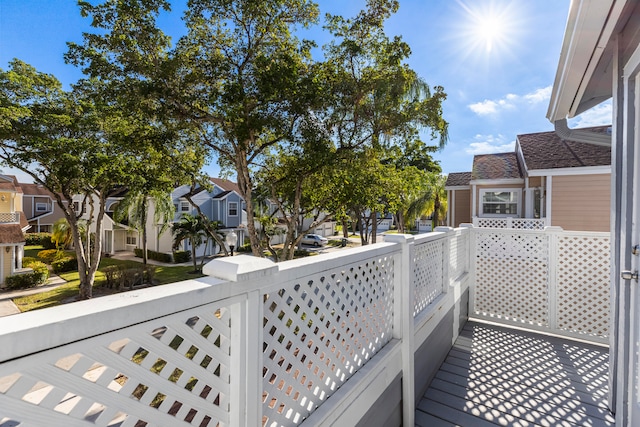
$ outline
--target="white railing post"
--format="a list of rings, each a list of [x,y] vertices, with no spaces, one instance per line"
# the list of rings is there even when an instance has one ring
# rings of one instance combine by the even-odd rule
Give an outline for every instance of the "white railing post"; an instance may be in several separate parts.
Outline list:
[[[557,273],[558,249],[558,233],[564,230],[560,227],[545,227],[544,231],[548,234],[549,264],[548,290],[549,302],[549,327],[552,332],[556,332],[558,328],[558,313],[557,308],[558,304]]]
[[[232,349],[238,348],[231,358],[234,363],[230,373],[232,377],[231,384],[231,392],[238,403],[238,411],[231,411],[231,425],[251,427],[262,424],[262,402],[263,384],[262,380],[263,358],[262,345],[264,341],[262,324],[263,314],[262,293],[256,290],[247,293],[247,298],[243,304],[234,310],[232,319],[240,319],[241,325],[232,325]],[[203,269],[204,274],[235,282],[243,282],[259,279],[268,282],[279,270],[278,266],[270,260],[244,255],[239,256],[218,258],[206,264]]]
[[[513,218],[511,217],[507,217],[506,220],[506,226],[505,228],[509,229],[513,229]]]
[[[412,254],[414,247],[414,236],[399,234],[384,236],[385,242],[399,243],[402,249],[400,256],[399,265],[395,268],[394,295],[394,338],[401,340],[402,356],[402,383],[403,425],[410,426],[414,425],[415,413],[415,395],[414,342],[415,328],[413,314],[414,310],[413,303],[413,263]]]
[[[451,277],[451,256],[452,258],[451,249],[451,240],[453,236],[454,229],[451,227],[441,226],[437,226],[434,231],[437,232],[442,232],[447,234],[443,241],[443,253],[444,255],[442,259],[443,260],[442,271],[442,292],[447,293],[451,284],[450,275]]]

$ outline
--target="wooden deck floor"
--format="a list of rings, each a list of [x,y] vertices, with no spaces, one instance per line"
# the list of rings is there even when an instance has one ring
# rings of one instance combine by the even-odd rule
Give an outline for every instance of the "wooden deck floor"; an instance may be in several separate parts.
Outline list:
[[[479,323],[468,322],[418,406],[416,412],[416,425],[423,427],[452,426],[493,426],[497,425],[520,426],[540,425],[545,426],[614,426],[614,419],[607,408],[608,384],[608,350],[604,348],[537,334]]]

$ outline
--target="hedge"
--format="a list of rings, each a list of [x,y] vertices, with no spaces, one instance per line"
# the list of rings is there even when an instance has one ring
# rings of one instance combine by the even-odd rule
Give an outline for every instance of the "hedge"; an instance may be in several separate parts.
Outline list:
[[[41,245],[45,249],[55,249],[55,245],[51,239],[51,233],[25,233],[24,235],[25,241],[27,246],[36,246]]]
[[[10,289],[21,289],[34,287],[46,283],[49,276],[49,272],[47,266],[43,263],[39,261],[34,261],[28,260],[28,262],[22,264],[25,267],[34,269],[32,273],[28,273],[10,276],[5,279],[6,286]]]
[[[148,259],[166,263],[172,263],[172,258],[171,254],[158,252],[150,250],[147,250],[147,255]],[[143,258],[143,250],[139,248],[135,248],[134,251],[135,256],[139,258]]]
[[[146,284],[153,285],[154,283],[155,267],[150,267],[128,268],[123,266],[113,265],[101,269],[105,276],[105,281],[103,286],[120,290],[128,288],[131,289],[136,285],[141,285]]]
[[[45,263],[50,264],[57,259],[61,257],[58,250],[54,249],[44,249],[46,250],[42,250],[37,253],[37,257]]]
[[[78,266],[77,259],[73,257],[65,257],[52,262],[52,268],[54,273],[59,273],[73,271],[78,271]]]
[[[173,257],[174,263],[180,263],[187,262],[191,260],[191,255],[190,251],[174,251],[173,253]]]

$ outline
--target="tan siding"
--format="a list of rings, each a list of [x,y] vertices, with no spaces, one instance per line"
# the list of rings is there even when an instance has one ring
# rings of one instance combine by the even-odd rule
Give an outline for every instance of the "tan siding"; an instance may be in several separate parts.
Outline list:
[[[5,283],[5,279],[10,275],[12,263],[11,262],[11,253],[7,253],[4,249],[4,247],[3,246],[0,250],[2,250],[2,256],[3,272],[2,283]]]
[[[455,190],[455,203],[453,219],[453,226],[458,228],[461,223],[471,223],[471,190]],[[451,201],[448,201],[450,207],[451,205]]]
[[[552,181],[551,221],[553,226],[559,226],[566,230],[585,231],[610,231],[610,174],[595,175],[553,176]]]

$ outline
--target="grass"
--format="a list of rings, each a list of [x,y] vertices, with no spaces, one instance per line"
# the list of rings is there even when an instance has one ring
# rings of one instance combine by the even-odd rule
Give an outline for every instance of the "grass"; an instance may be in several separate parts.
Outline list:
[[[53,289],[39,293],[13,299],[13,301],[22,312],[30,311],[60,305],[67,302],[72,302],[79,293],[79,289],[80,281],[78,272],[68,272],[59,274],[67,283]],[[192,266],[155,266],[155,272],[154,279],[158,285],[166,284],[194,278],[203,277],[201,273],[194,274]],[[94,284],[93,292],[95,296],[99,296],[117,292],[102,287],[106,279],[101,269],[113,265],[123,266],[129,268],[140,267],[143,263],[135,261],[110,258],[102,258],[96,276]],[[27,246],[25,249],[25,256],[37,257],[37,253],[42,250],[42,246]]]

